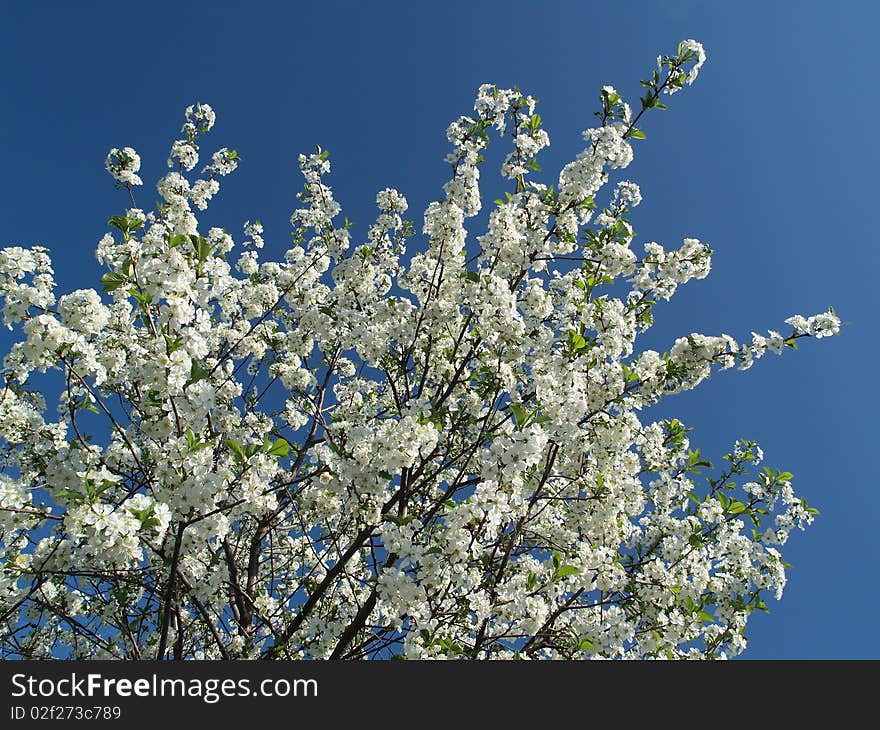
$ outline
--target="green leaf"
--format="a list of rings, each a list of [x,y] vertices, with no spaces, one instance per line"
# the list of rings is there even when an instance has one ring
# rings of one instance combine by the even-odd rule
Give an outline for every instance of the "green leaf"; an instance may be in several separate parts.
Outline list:
[[[414,519],[415,515],[408,515],[404,517],[400,517],[390,514],[386,513],[382,515],[384,520],[388,521],[400,526],[407,524]]]
[[[191,366],[191,373],[187,385],[207,379],[211,373],[206,368],[201,365],[194,359]]]
[[[161,408],[164,406],[165,402],[158,392],[152,390],[146,397],[142,399],[142,404],[148,407]]]
[[[568,346],[571,350],[576,351],[583,349],[586,345],[586,339],[579,333],[573,330],[569,330]]]
[[[85,495],[66,488],[57,490],[54,492],[55,496],[66,500],[74,505],[79,505],[85,501]]]
[[[182,339],[173,339],[167,334],[163,332],[163,337],[165,340],[167,349],[169,354],[174,352],[182,347],[183,343]]]
[[[194,251],[200,263],[203,262],[207,259],[211,252],[211,245],[207,239],[196,235],[190,235],[190,239],[192,243]]]
[[[100,410],[87,398],[86,398],[77,405],[77,410],[86,410],[95,413],[100,413]]]
[[[145,309],[152,303],[152,295],[147,292],[141,291],[134,287],[132,287],[128,293]]]
[[[711,614],[704,610],[699,610],[696,615],[705,623],[713,623],[715,619]]]
[[[746,505],[741,502],[737,500],[732,500],[728,506],[728,511],[734,514],[740,514],[746,511],[747,509]]]
[[[569,576],[581,573],[581,569],[575,566],[571,565],[562,565],[556,570],[555,577],[557,579],[563,579]]]
[[[104,480],[99,487],[96,487],[93,492],[93,495],[96,497],[114,486],[117,483],[114,481]]]
[[[290,449],[290,445],[284,438],[279,438],[270,446],[266,453],[272,456],[288,458]]]
[[[262,446],[255,444],[250,444],[245,447],[245,454],[248,459],[256,454],[262,450]]]
[[[510,409],[514,416],[515,424],[518,429],[524,425],[527,417],[527,412],[524,406],[518,403],[510,403]]]
[[[112,216],[108,221],[108,225],[116,228],[121,231],[127,240],[131,233],[137,230],[143,225],[143,221],[135,218],[129,218],[125,216]]]
[[[123,232],[126,232],[128,227],[127,224],[128,219],[124,216],[113,216],[108,219],[108,225],[114,227]]]
[[[247,457],[243,448],[236,440],[229,438],[222,441],[233,453],[239,461],[243,462],[247,460]]]
[[[537,576],[534,572],[530,572],[527,579],[526,586],[526,590],[530,592],[536,588],[538,584],[538,580]]]
[[[634,127],[630,132],[630,136],[634,139],[646,139],[646,136],[644,132]]]
[[[101,277],[102,287],[103,291],[108,293],[116,290],[124,285],[128,282],[128,277],[118,272],[108,272]]]

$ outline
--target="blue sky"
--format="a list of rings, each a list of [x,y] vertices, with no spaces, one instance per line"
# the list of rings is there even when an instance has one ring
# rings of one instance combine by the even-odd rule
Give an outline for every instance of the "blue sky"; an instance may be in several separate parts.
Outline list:
[[[880,639],[872,621],[880,593],[876,524],[878,401],[875,385],[878,245],[875,225],[878,97],[876,87],[880,6],[872,2],[631,2],[463,2],[178,2],[6,3],[0,28],[0,86],[6,112],[0,116],[0,245],[50,246],[62,289],[96,286],[100,272],[92,252],[109,216],[121,212],[127,202],[102,167],[108,147],[130,145],[143,157],[140,203],[148,207],[186,106],[198,100],[214,106],[219,120],[205,145],[235,147],[244,160],[203,220],[236,231],[246,219],[263,221],[270,253],[284,250],[295,193],[301,188],[295,156],[319,144],[331,152],[334,191],[351,220],[367,222],[374,213],[375,191],[393,185],[408,197],[415,221],[446,179],[444,127],[470,108],[478,84],[516,85],[540,99],[539,110],[553,142],[540,161],[548,177],[580,149],[579,131],[591,125],[600,87],[608,83],[637,104],[642,79],[660,52],[673,52],[679,39],[697,38],[710,55],[696,85],[671,99],[669,112],[650,114],[627,177],[640,183],[645,200],[633,217],[639,244],[652,239],[676,247],[686,235],[706,240],[716,251],[712,276],[689,285],[656,311],[657,324],[643,344],[659,348],[692,331],[749,338],[751,330],[783,329],[782,320],[794,313],[812,314],[833,306],[848,324],[843,335],[760,361],[749,373],[723,372],[693,392],[669,399],[656,415],[675,416],[696,429],[692,439],[709,457],[720,457],[739,436],[759,440],[770,465],[794,472],[798,491],[823,512],[812,529],[791,539],[785,556],[793,565],[784,599],[750,623],[748,658],[880,658]]]

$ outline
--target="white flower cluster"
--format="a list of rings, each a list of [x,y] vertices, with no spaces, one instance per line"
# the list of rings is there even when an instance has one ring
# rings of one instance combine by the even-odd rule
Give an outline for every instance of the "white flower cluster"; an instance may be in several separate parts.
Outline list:
[[[706,53],[701,43],[692,39],[685,39],[678,45],[678,55],[674,57],[659,56],[657,60],[658,70],[663,71],[665,66],[676,71],[674,82],[666,86],[663,91],[670,95],[675,93],[681,89],[684,83],[691,85],[696,79],[706,59]],[[690,62],[694,62],[689,71],[685,73],[680,70],[680,62]]]
[[[112,147],[105,160],[105,167],[119,184],[125,186],[138,186],[143,184],[141,178],[136,174],[140,170],[141,162],[140,157],[132,147],[125,147],[121,149]]]
[[[279,261],[260,258],[273,247],[260,223],[246,221],[239,247],[222,227],[200,228],[198,217],[239,162],[237,152],[222,147],[195,180],[200,138],[215,124],[214,110],[202,103],[187,108],[182,138],[173,143],[155,212],[129,207],[97,245],[103,293],[82,288],[55,298],[50,258],[43,249],[0,249],[0,289],[5,323],[21,335],[4,359],[0,409],[0,624],[2,656],[98,658],[350,658],[373,657],[451,658],[724,657],[743,651],[746,619],[785,586],[785,566],[777,547],[817,512],[793,492],[790,474],[763,467],[758,444],[740,440],[719,469],[712,469],[678,420],[650,421],[644,409],[670,393],[693,388],[717,369],[748,368],[762,355],[841,331],[835,312],[789,318],[790,333],[753,334],[750,342],[696,333],[677,339],[666,352],[638,348],[637,337],[653,323],[652,305],[710,272],[711,250],[694,237],[673,251],[650,241],[638,259],[629,213],[643,198],[635,182],[619,182],[602,208],[595,203],[611,172],[631,163],[638,119],[613,87],[603,87],[599,126],[585,131],[586,148],[559,173],[557,188],[531,179],[540,170],[535,158],[549,142],[532,96],[486,84],[478,92],[473,114],[449,126],[451,179],[423,215],[424,245],[405,259],[413,229],[405,196],[390,187],[377,192],[377,218],[356,238],[329,186],[330,158],[321,148],[298,159],[306,186],[291,217],[293,240]],[[473,236],[466,225],[481,209],[480,169],[491,132],[511,142],[500,172],[510,191],[494,204],[485,231]],[[701,45],[686,40],[647,82],[642,112],[656,106],[660,93],[693,82],[705,58]],[[140,185],[136,152],[112,149],[106,167],[121,186]],[[50,406],[42,395],[55,387],[59,398]]]
[[[840,320],[834,313],[832,309],[827,312],[818,314],[808,318],[799,315],[795,315],[784,321],[792,326],[796,334],[800,335],[811,336],[818,338],[839,334],[840,330]]]
[[[654,242],[646,243],[644,247],[646,255],[633,276],[634,290],[643,293],[649,293],[668,301],[679,286],[693,279],[702,279],[709,275],[711,267],[711,249],[705,244],[694,238],[685,238],[682,247],[675,251],[666,252],[661,244]]]
[[[168,162],[168,167],[172,167],[178,162],[184,170],[190,171],[195,167],[199,160],[197,149],[194,145],[185,140],[177,140],[173,143]]]
[[[0,290],[3,296],[3,314],[4,322],[8,327],[25,319],[31,310],[45,310],[55,303],[54,286],[54,274],[47,248],[35,247],[29,250],[18,247],[0,248]]]
[[[706,54],[702,44],[692,39],[688,39],[681,42],[679,46],[679,54],[689,54],[697,59],[686,76],[686,83],[690,85],[695,81],[706,59]]]
[[[209,104],[197,103],[188,107],[185,112],[185,116],[186,120],[181,130],[189,137],[212,130],[217,116]]]

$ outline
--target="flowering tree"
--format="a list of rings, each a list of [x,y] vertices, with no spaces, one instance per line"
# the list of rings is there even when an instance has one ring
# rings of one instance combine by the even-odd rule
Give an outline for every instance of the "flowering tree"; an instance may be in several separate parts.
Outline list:
[[[725,657],[744,649],[747,617],[784,586],[786,565],[776,547],[817,512],[792,492],[791,474],[763,467],[759,445],[739,440],[717,471],[689,444],[688,429],[675,419],[643,423],[638,414],[665,395],[696,387],[715,368],[749,368],[762,354],[840,331],[834,312],[788,319],[790,334],[770,333],[739,345],[730,335],[681,337],[665,353],[633,349],[636,337],[652,325],[652,305],[710,271],[710,247],[691,237],[673,251],[652,242],[637,256],[627,215],[642,200],[637,184],[619,181],[603,208],[596,202],[611,170],[629,165],[643,115],[696,78],[705,58],[701,44],[687,39],[649,75],[637,114],[611,86],[602,88],[598,126],[585,131],[586,148],[561,170],[555,187],[535,182],[536,155],[550,143],[530,96],[484,84],[472,114],[449,126],[451,178],[424,213],[425,245],[405,261],[407,199],[394,189],[377,194],[378,217],[357,246],[325,180],[331,166],[324,150],[298,159],[306,184],[292,218],[295,239],[280,261],[259,261],[262,227],[248,222],[236,257],[232,236],[218,227],[200,233],[194,209],[203,210],[240,159],[235,151],[221,148],[193,180],[203,136],[214,125],[214,112],[205,103],[191,106],[158,188],[163,201],[147,214],[134,203],[140,160],[133,148],[111,149],[105,166],[132,202],[97,246],[105,298],[90,288],[56,297],[48,251],[15,247],[0,250],[0,285],[5,323],[23,333],[5,357],[0,415],[0,648],[6,657],[137,658],[420,658]],[[479,167],[492,129],[513,144],[500,170],[510,190],[490,211],[486,232],[469,241],[465,223],[480,212]],[[34,381],[42,379],[60,386],[56,419]]]

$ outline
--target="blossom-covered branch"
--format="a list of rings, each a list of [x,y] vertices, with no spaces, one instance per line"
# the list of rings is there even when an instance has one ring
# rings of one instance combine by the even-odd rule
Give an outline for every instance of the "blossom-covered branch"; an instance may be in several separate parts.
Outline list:
[[[215,114],[207,104],[192,105],[157,187],[162,201],[149,213],[135,206],[141,161],[135,149],[112,148],[105,167],[132,202],[97,246],[103,294],[88,288],[57,296],[47,249],[0,249],[0,291],[4,323],[21,335],[4,359],[0,402],[0,654],[7,657],[140,658],[451,658],[726,657],[744,650],[747,617],[785,586],[785,565],[778,547],[817,513],[793,492],[790,473],[763,467],[759,445],[741,439],[716,470],[690,443],[689,429],[675,419],[650,422],[646,408],[669,394],[696,387],[715,369],[748,368],[761,356],[840,331],[834,311],[786,320],[791,332],[754,333],[750,341],[691,333],[662,352],[637,349],[637,337],[653,324],[653,306],[711,271],[711,247],[692,237],[673,249],[651,241],[637,248],[630,214],[643,198],[635,182],[619,180],[599,207],[611,171],[628,167],[648,113],[695,79],[706,57],[700,44],[687,39],[673,55],[659,56],[636,113],[612,86],[601,89],[597,126],[584,131],[584,149],[550,182],[539,182],[537,156],[551,143],[532,98],[517,90],[481,85],[472,113],[448,126],[450,180],[424,213],[419,246],[405,196],[393,188],[378,192],[376,219],[358,239],[327,184],[331,160],[321,148],[298,159],[305,183],[291,221],[294,239],[278,261],[261,259],[264,228],[249,220],[238,247],[224,228],[200,229],[198,218],[240,162],[238,152],[223,147],[196,173]],[[481,213],[483,152],[494,134],[510,147],[500,170],[509,191],[492,205],[486,229],[475,236],[468,221]],[[63,376],[54,413],[46,398],[47,370]]]

